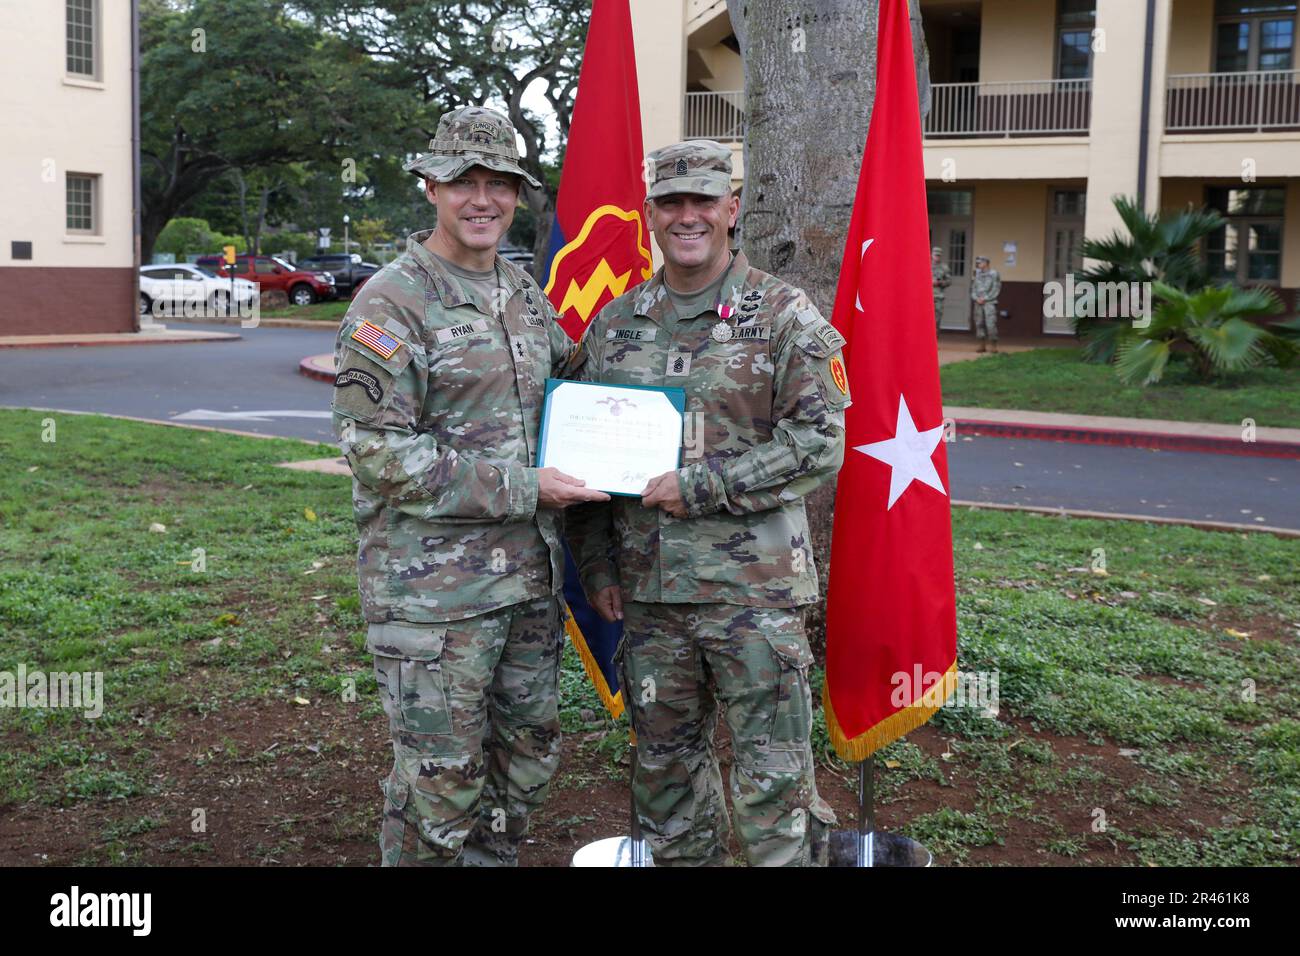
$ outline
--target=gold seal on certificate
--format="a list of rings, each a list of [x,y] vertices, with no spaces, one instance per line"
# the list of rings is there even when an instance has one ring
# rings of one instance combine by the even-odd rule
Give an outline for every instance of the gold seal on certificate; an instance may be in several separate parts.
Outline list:
[[[585,481],[587,487],[616,495],[639,496],[650,479],[679,467],[682,443],[685,396],[684,389],[599,384],[548,379],[537,467],[552,467]]]

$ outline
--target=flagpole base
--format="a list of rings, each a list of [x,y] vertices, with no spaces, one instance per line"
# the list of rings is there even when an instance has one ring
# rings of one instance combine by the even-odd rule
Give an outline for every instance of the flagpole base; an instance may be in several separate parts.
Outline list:
[[[933,856],[923,845],[897,833],[878,831],[860,834],[855,830],[838,830],[831,833],[828,867],[854,867],[863,866],[886,867],[933,867]]]
[[[574,853],[571,863],[571,867],[654,867],[651,850],[645,840],[633,841],[626,835],[598,840],[587,844]]]

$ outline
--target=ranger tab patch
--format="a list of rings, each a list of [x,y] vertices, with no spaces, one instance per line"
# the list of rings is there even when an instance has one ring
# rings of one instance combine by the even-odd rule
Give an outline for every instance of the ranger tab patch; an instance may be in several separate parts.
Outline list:
[[[377,404],[383,398],[383,391],[376,376],[358,369],[349,369],[336,375],[335,388],[342,388],[352,385],[357,385],[363,388],[371,401]]]
[[[352,333],[351,338],[375,352],[385,359],[389,358],[401,347],[402,343],[382,329],[368,321],[363,321],[359,327]]]

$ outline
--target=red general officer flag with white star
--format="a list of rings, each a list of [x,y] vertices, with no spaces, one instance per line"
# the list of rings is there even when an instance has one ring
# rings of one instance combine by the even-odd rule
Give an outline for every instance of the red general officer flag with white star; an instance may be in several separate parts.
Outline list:
[[[881,0],[876,94],[833,313],[833,323],[847,340],[844,351],[853,403],[846,413],[846,454],[837,484],[827,608],[827,671],[823,699],[832,744],[843,758],[858,761],[928,720],[956,685],[956,621],[949,489],[931,284],[928,227],[919,108],[906,0]]]

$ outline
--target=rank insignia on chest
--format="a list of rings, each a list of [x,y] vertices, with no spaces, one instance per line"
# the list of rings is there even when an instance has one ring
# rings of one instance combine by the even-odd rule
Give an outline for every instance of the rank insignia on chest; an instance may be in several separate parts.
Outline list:
[[[352,334],[351,338],[378,354],[385,359],[390,358],[401,346],[401,342],[377,326],[367,321],[363,321]]]
[[[690,352],[677,351],[668,353],[665,373],[666,377],[675,377],[684,376],[689,374],[692,356]]]

